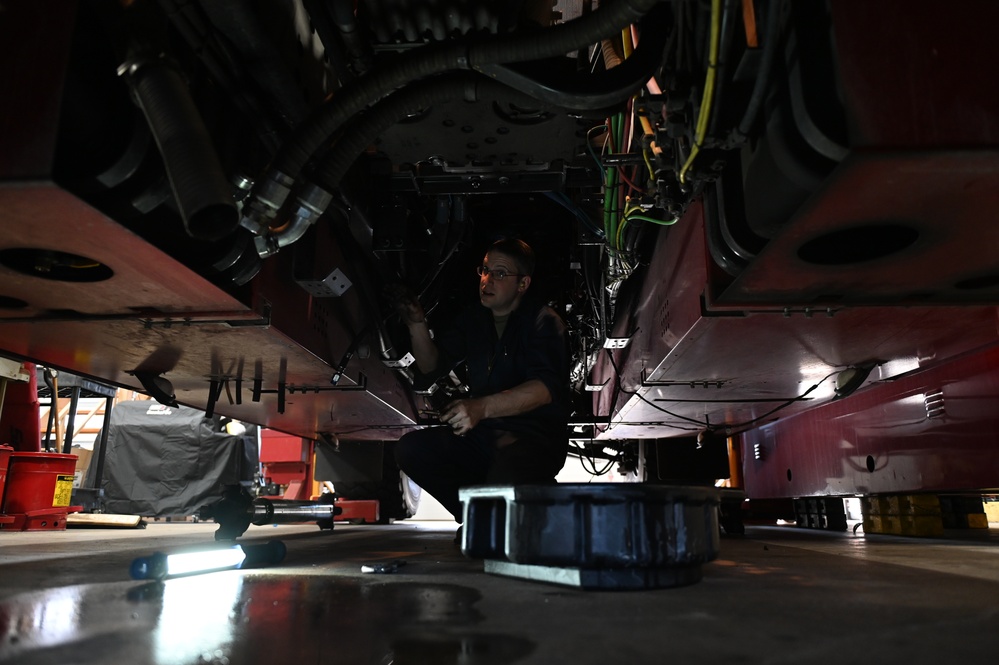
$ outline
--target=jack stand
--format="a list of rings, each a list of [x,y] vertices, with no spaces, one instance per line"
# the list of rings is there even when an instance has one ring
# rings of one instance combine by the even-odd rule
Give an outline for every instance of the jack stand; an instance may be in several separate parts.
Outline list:
[[[466,556],[485,559],[485,572],[589,589],[643,589],[673,587],[697,583],[701,578],[701,564],[717,559],[720,538],[718,518],[719,494],[715,488],[610,483],[472,487],[460,491],[464,515],[461,549]]]
[[[260,498],[255,499],[240,485],[230,485],[224,490],[222,499],[214,504],[202,507],[199,512],[199,519],[212,519],[220,525],[215,534],[215,540],[234,540],[243,534],[251,524],[257,525],[310,522],[315,521],[321,529],[332,531],[335,519],[343,510],[335,504],[335,495],[331,494],[322,495],[317,501],[289,501]]]

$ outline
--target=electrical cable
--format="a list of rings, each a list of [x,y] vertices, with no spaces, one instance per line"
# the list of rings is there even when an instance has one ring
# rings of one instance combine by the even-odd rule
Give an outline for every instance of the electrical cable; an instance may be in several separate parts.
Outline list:
[[[623,27],[636,21],[656,5],[658,0],[624,0],[612,3],[580,18],[545,29],[543,38],[533,31],[491,38],[472,43],[434,44],[415,50],[403,58],[396,58],[391,65],[350,82],[295,130],[295,135],[281,149],[274,159],[267,176],[268,180],[280,181],[279,173],[296,179],[315,151],[350,117],[394,90],[413,81],[454,69],[478,69],[482,66],[495,63],[531,62],[559,56],[605,37],[608,33],[615,34]]]
[[[612,355],[608,349],[608,358],[615,372],[615,383],[617,387],[612,405],[611,415],[613,415],[613,405],[619,392],[631,396],[637,396],[641,401],[659,411],[678,419],[702,426],[707,430],[716,431],[723,429],[730,431],[747,427],[791,405],[804,399],[831,377],[839,373],[838,369],[826,375],[801,394],[784,402],[776,407],[761,415],[740,423],[713,425],[706,420],[702,421],[675,413],[656,404],[637,391],[629,391],[620,386],[620,371]]]
[[[643,145],[642,153],[644,161],[649,171],[650,177],[650,182],[655,182],[655,172],[648,154]]]
[[[598,469],[596,460],[599,454],[592,452],[588,452],[583,446],[573,445],[569,448],[575,451],[576,456],[580,459],[581,466],[589,473],[593,476],[602,476],[609,472],[614,463],[619,461],[622,453],[618,452],[613,456],[606,455],[601,458],[607,460],[602,468]],[[589,462],[589,468],[587,468],[587,462]]]
[[[611,191],[614,181],[614,169],[608,169],[604,171],[603,194],[603,220],[605,237],[612,248],[614,233],[612,227],[612,219],[611,208],[612,204]],[[610,151],[613,152],[613,117],[604,122],[606,122],[607,131],[601,153],[602,154],[610,147]]]
[[[598,476],[605,475],[613,464],[614,460],[607,461],[601,469],[597,469],[595,460],[584,455],[580,456],[581,464],[587,472],[594,476]],[[589,460],[590,467],[587,469],[586,460]]]
[[[593,158],[601,174],[601,181],[603,182],[606,177],[606,170],[595,151],[593,149],[591,143],[592,138],[591,135],[594,131],[602,128],[606,128],[605,124],[594,126],[588,132],[587,130],[586,139],[587,150]]]
[[[677,223],[678,217],[671,220],[661,220],[641,214],[633,214],[626,217],[629,220],[635,219],[663,226],[671,226]]]
[[[776,412],[785,408],[796,402],[801,401],[828,379],[842,371],[837,369],[824,377],[814,384],[802,394],[794,398],[788,400],[771,410],[759,416],[745,422],[730,425],[726,425],[726,429],[736,429],[746,427],[755,423],[771,415]]]
[[[619,458],[619,454],[617,451],[613,456],[607,453],[605,449],[612,446],[600,444],[600,450],[590,450],[586,445],[582,445],[572,440],[570,442],[569,453],[579,457],[585,456],[593,460],[599,459],[606,460],[615,460]],[[589,441],[589,446],[596,446],[597,442],[591,438]]]
[[[733,36],[736,22],[734,15],[739,0],[723,0],[719,41],[719,52],[717,60],[713,107],[724,108],[729,77],[727,73],[731,56],[732,45],[735,40]],[[718,126],[721,114],[715,113],[711,117],[706,130],[706,136],[715,136],[719,135]]]
[[[622,51],[623,58],[626,59],[630,57],[633,51],[632,34],[631,28],[634,26],[629,26],[622,29],[621,33]]]
[[[544,192],[547,197],[560,205],[570,212],[578,219],[593,233],[599,237],[603,237],[605,233],[596,226],[588,215],[571,201],[564,193],[558,192]]]
[[[631,56],[623,62],[608,60],[610,64],[586,74],[568,75],[564,72],[549,72],[542,69],[511,66],[500,64],[486,64],[473,67],[478,72],[530,95],[538,100],[578,111],[597,111],[612,108],[631,97],[646,86],[649,80],[661,66],[663,54],[672,33],[658,29],[666,15],[665,2],[663,6],[652,9],[642,22],[655,27],[649,30],[647,38],[639,48],[635,48]],[[598,44],[596,51],[602,52],[602,44]],[[597,60],[602,63],[604,58]]]
[[[701,422],[672,412],[652,402],[636,391],[621,390],[626,394],[634,395],[650,406],[671,416],[703,425],[707,430],[716,431],[724,429],[730,431],[747,427],[795,403],[803,400],[829,378],[839,373],[840,369],[828,374],[810,387],[803,393],[782,403],[776,407],[761,415],[740,423],[713,425],[706,422]]]
[[[717,70],[720,35],[721,0],[712,0],[711,9],[711,21],[708,69],[693,143],[690,153],[679,174],[680,184],[686,184],[686,175],[698,153],[703,143],[710,118]]]
[[[629,391],[621,388],[620,391],[625,394],[638,397],[641,401],[657,410],[677,419],[699,425],[705,429],[710,430],[715,428],[707,421],[702,421],[675,413],[656,404],[637,391]]]
[[[651,95],[661,95],[662,93],[661,89],[654,75],[649,78],[649,80],[646,85],[646,88]],[[637,46],[639,38],[637,25],[633,24],[630,27],[631,44]]]
[[[729,140],[730,144],[739,144],[745,139],[755,123],[763,103],[768,85],[779,40],[779,19],[781,0],[770,0],[767,7],[766,27],[763,37],[765,41],[758,75],[742,118]]]
[[[645,135],[654,136],[654,131],[652,127],[651,122],[645,114],[641,114],[638,116],[643,127],[643,131]]]
[[[623,233],[628,223],[628,218],[624,217],[621,223],[618,227],[617,236],[615,240],[615,244],[619,247],[623,246],[621,240],[622,242]]]
[[[645,189],[637,185],[629,178],[624,174],[623,167],[617,167],[619,171],[619,177],[633,190],[643,194],[647,191]]]
[[[408,114],[456,99],[474,100],[505,99],[511,98],[522,104],[537,104],[532,98],[503,84],[480,75],[467,72],[459,72],[440,75],[422,80],[386,96],[363,113],[350,120],[342,129],[340,137],[316,167],[313,176],[315,183],[329,190],[336,189],[344,176],[360,154],[387,129],[393,126]],[[544,104],[545,110],[555,111],[554,107]]]

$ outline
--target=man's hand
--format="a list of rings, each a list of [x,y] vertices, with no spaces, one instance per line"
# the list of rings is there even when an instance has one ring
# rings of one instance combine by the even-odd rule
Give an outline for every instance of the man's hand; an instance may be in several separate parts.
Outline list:
[[[385,296],[404,324],[408,325],[421,323],[425,322],[425,313],[417,297],[409,288],[402,284],[390,284],[383,289]]]
[[[407,327],[411,340],[411,350],[416,360],[416,369],[425,374],[436,372],[440,357],[439,351],[433,340],[425,316],[425,312],[416,295],[406,286],[400,283],[395,283],[384,286],[383,293],[392,308]]]
[[[441,414],[441,422],[451,427],[455,433],[461,436],[467,433],[481,421],[485,414],[485,405],[481,399],[472,398],[458,400],[449,404]]]
[[[441,414],[441,422],[451,427],[459,435],[464,435],[485,418],[499,418],[523,414],[551,402],[551,395],[544,383],[536,379],[532,379],[512,389],[482,397],[457,400],[447,405]]]

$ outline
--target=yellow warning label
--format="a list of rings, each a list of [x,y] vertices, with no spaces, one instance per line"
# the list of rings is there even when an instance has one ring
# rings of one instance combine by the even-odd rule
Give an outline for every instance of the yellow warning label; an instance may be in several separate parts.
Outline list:
[[[55,490],[52,505],[54,507],[65,507],[70,505],[74,479],[74,475],[58,475],[55,485]]]

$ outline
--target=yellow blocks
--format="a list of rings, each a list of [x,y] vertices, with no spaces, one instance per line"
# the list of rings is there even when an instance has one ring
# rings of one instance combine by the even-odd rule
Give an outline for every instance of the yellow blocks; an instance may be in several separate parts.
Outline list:
[[[885,534],[921,537],[931,537],[943,535],[943,522],[939,498],[934,495],[892,495],[861,498],[864,532],[871,534]]]
[[[966,516],[967,518],[968,528],[975,529],[988,529],[989,527],[987,514],[983,512],[984,513],[973,513]]]
[[[999,500],[994,498],[984,502],[984,508],[988,522],[999,522]]]
[[[918,494],[914,495],[894,495],[863,497],[861,501],[864,531],[870,534],[874,533],[923,537],[941,536],[944,529],[988,529],[988,518],[980,496]]]
[[[940,500],[945,529],[988,529],[988,518],[985,512],[984,504],[981,496],[949,495],[941,495]]]

